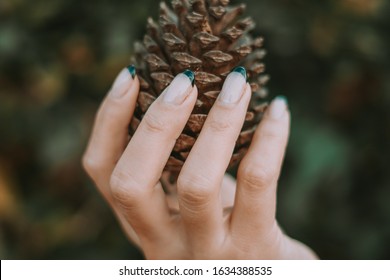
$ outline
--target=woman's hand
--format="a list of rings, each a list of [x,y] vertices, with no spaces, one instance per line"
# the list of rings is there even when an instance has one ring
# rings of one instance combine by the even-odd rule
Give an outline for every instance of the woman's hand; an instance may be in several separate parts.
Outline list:
[[[286,236],[280,228],[275,218],[276,202],[276,188],[288,138],[290,116],[285,99],[276,98],[269,106],[255,134],[251,145],[238,170],[236,190],[234,195],[234,181],[225,177],[225,172],[244,121],[251,94],[251,87],[247,84],[245,70],[239,67],[229,75],[218,98],[209,114],[204,126],[183,167],[177,181],[177,200],[164,193],[160,181],[164,167],[174,146],[188,119],[197,99],[197,87],[192,85],[193,78],[190,72],[176,76],[170,85],[150,107],[134,135],[129,141],[128,126],[133,114],[139,90],[139,80],[134,74],[134,67],[122,70],[98,111],[91,138],[83,159],[84,167],[114,211],[128,237],[141,248],[147,259],[315,259],[314,253],[304,245]]]

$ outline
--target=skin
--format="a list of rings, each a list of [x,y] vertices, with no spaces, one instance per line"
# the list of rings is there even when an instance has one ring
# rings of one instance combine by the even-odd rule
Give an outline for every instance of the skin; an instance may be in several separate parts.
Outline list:
[[[257,129],[249,150],[240,164],[236,181],[225,174],[235,143],[243,124],[251,95],[251,89],[244,79],[232,74],[227,80],[230,84],[222,89],[220,96],[215,103],[197,140],[178,177],[176,194],[168,195],[164,193],[160,182],[164,167],[176,140],[185,126],[197,99],[197,88],[182,74],[178,75],[172,83],[150,107],[133,137],[129,141],[128,128],[134,110],[139,90],[139,80],[123,69],[98,110],[90,140],[83,158],[83,166],[115,213],[127,237],[140,248],[147,259],[316,259],[316,255],[305,245],[289,237],[282,231],[275,218],[277,184],[289,135],[290,115],[286,102],[276,98],[270,105]]]

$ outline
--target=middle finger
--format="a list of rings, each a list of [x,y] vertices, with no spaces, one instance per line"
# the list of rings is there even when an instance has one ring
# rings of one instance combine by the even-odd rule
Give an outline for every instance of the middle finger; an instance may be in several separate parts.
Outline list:
[[[199,243],[210,242],[210,245],[222,240],[214,240],[218,238],[225,236],[220,232],[223,230],[223,214],[220,193],[220,187],[234,149],[236,141],[243,125],[251,94],[250,86],[246,84],[246,70],[242,67],[238,67],[231,72],[227,77],[221,92],[209,114],[200,134],[187,159],[178,178],[178,189],[180,212],[188,234],[195,246]]]

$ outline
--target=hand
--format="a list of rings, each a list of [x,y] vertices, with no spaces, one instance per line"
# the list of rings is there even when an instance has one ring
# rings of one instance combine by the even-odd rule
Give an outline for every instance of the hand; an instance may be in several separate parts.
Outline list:
[[[128,237],[141,248],[147,259],[312,259],[317,257],[309,248],[285,235],[280,228],[275,218],[276,204],[276,188],[288,138],[290,117],[286,102],[281,98],[275,99],[268,108],[246,155],[240,164],[237,177],[236,190],[234,195],[235,182],[226,178],[225,173],[237,138],[244,122],[246,112],[251,96],[251,88],[246,82],[244,71],[234,71],[227,77],[223,89],[209,114],[206,122],[179,175],[177,183],[177,199],[165,194],[160,183],[162,172],[177,139],[184,127],[196,102],[197,88],[191,84],[192,80],[184,74],[179,74],[148,110],[131,140],[128,135],[128,126],[133,114],[139,90],[139,80],[125,68],[119,75],[98,111],[90,142],[83,158],[84,167],[114,211]],[[230,186],[230,193],[224,190]]]

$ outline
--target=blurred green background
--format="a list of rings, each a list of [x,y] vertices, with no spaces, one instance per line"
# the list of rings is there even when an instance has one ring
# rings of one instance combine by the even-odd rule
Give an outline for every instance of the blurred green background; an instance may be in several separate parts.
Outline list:
[[[82,170],[80,162],[97,108],[115,76],[129,62],[135,40],[143,37],[147,15],[157,17],[158,4],[156,0],[118,1],[99,0],[91,1],[61,0],[0,0],[0,257],[5,259],[139,259],[143,256],[126,240],[109,209]],[[320,1],[298,0],[247,0],[248,14],[252,15],[257,24],[255,33],[265,36],[267,51],[267,71],[272,77],[269,87],[271,97],[282,93],[289,98],[292,114],[292,133],[279,189],[278,206],[278,220],[288,234],[306,243],[324,259],[390,259],[390,35],[390,2],[383,0],[332,0]]]

